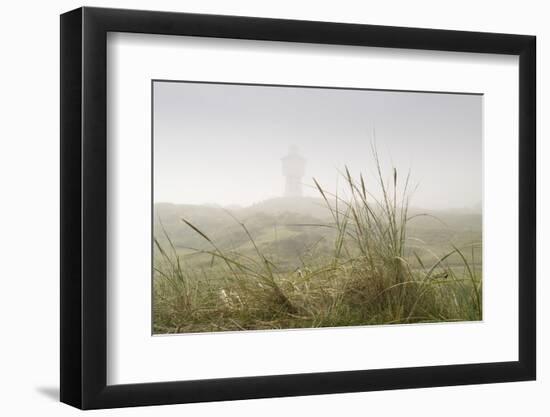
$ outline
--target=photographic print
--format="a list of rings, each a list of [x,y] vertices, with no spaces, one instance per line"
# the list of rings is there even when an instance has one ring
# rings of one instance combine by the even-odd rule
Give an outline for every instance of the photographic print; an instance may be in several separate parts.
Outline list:
[[[403,91],[155,80],[152,84],[152,139],[153,161],[152,266],[153,334],[165,334],[431,323],[482,320],[482,94]]]

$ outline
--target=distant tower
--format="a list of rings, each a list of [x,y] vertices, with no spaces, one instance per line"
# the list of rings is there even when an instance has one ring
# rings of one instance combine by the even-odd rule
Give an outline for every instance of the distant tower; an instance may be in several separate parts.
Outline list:
[[[298,150],[296,146],[291,146],[288,155],[282,158],[282,172],[286,179],[285,186],[285,197],[302,197],[302,185],[301,180],[305,173],[305,166],[306,162],[304,158],[298,154]]]

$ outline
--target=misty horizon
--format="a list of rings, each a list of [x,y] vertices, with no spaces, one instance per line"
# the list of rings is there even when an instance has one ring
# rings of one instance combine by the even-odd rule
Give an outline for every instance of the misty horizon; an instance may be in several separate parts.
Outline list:
[[[382,166],[382,174],[389,179],[395,166],[401,182],[411,171],[411,182],[418,187],[411,198],[411,206],[435,210],[477,208],[482,203],[482,96],[476,95],[268,86],[154,81],[154,203],[247,207],[276,197],[321,197],[312,179],[316,179],[329,193],[340,189],[344,182],[341,176],[347,166],[354,177],[362,173],[369,189],[375,185],[376,169],[371,146],[376,146]],[[283,169],[283,159],[289,156],[293,147],[305,164],[289,172]]]

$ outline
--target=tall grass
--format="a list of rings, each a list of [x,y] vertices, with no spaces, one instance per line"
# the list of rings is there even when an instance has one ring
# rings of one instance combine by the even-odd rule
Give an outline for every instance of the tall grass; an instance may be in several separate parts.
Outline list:
[[[410,188],[410,172],[400,179],[397,169],[392,168],[390,178],[385,180],[378,154],[373,147],[376,172],[376,189],[371,193],[362,174],[354,178],[347,167],[342,174],[346,191],[344,196],[329,192],[314,178],[314,184],[332,218],[331,224],[301,225],[305,227],[328,227],[334,230],[333,252],[329,258],[312,259],[294,272],[281,271],[269,255],[263,252],[244,223],[233,216],[254,249],[252,255],[220,248],[208,235],[187,219],[182,219],[182,225],[208,242],[209,249],[192,249],[192,255],[201,254],[211,257],[211,267],[206,271],[188,266],[186,258],[179,255],[166,231],[162,230],[168,250],[155,238],[154,329],[156,333],[289,328],[475,320],[482,319],[482,297],[481,278],[474,266],[474,248],[454,248],[439,256],[435,255],[429,264],[420,257],[407,235],[408,227],[419,215],[409,216]],[[451,257],[459,259],[462,267],[450,267],[446,261]]]

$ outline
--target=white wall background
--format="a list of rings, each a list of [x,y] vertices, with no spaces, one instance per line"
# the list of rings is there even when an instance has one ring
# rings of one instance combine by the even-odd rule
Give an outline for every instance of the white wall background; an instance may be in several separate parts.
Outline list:
[[[58,215],[59,205],[59,14],[82,5],[78,1],[64,0],[53,2],[11,2],[3,4],[0,28],[1,56],[0,118],[1,122],[0,183],[2,194],[0,209],[0,252],[1,256],[0,321],[2,333],[0,347],[0,413],[4,415],[77,415],[77,410],[57,402],[58,391],[59,229]],[[550,147],[543,141],[548,129],[544,116],[546,100],[550,95],[550,84],[545,78],[550,57],[550,30],[545,2],[533,0],[515,1],[487,1],[465,0],[449,2],[424,0],[408,1],[360,1],[282,0],[263,2],[252,0],[193,0],[179,1],[159,0],[87,1],[88,6],[116,7],[287,18],[529,34],[538,35],[539,238],[539,344],[539,381],[535,382],[276,399],[99,411],[93,415],[161,416],[176,415],[210,416],[351,415],[463,416],[474,415],[513,415],[546,416],[550,411],[547,393],[550,389],[550,362],[547,357],[550,341],[550,328],[545,321],[550,315],[550,302],[544,302],[550,295],[550,285],[545,278],[550,272],[544,258],[550,249],[550,223],[543,213],[550,209],[550,190],[543,187],[550,178],[550,165],[543,166],[543,161],[550,160]]]

